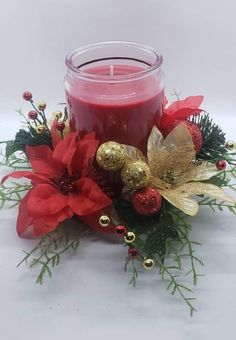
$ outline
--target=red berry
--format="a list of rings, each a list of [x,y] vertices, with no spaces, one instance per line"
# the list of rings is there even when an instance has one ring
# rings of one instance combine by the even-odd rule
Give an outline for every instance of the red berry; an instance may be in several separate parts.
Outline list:
[[[63,131],[65,128],[65,123],[63,122],[57,122],[56,128],[58,129],[56,130]]]
[[[216,166],[218,170],[224,170],[225,169],[227,164],[225,160],[220,160],[216,162]]]
[[[138,252],[136,248],[135,247],[131,247],[128,249],[128,253],[131,258],[136,258],[138,254]]]
[[[115,227],[115,232],[120,235],[124,235],[127,231],[126,227],[123,225],[119,225]]]
[[[147,216],[155,214],[160,210],[162,203],[162,198],[159,192],[155,189],[150,187],[145,187],[147,188],[142,188],[135,191],[132,198],[132,203],[134,208],[138,214]]]
[[[32,99],[32,95],[31,92],[27,91],[26,90],[23,94],[23,96],[24,100],[29,101]]]
[[[195,149],[197,153],[201,150],[203,143],[203,137],[202,133],[197,124],[196,124],[186,121],[186,123],[185,123],[192,137],[193,143],[195,147]]]
[[[36,118],[37,120],[38,114],[36,111],[30,110],[32,111],[29,111],[28,115],[29,119],[35,120]]]

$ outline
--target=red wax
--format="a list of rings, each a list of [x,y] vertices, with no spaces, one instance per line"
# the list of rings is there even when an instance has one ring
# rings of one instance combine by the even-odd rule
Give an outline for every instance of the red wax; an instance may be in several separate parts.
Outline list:
[[[159,77],[152,74],[142,78],[134,78],[128,81],[117,82],[115,77],[113,83],[108,76],[105,82],[97,81],[80,78],[76,78],[66,82],[66,91],[72,129],[77,129],[86,132],[95,131],[98,139],[102,142],[110,140],[125,144],[129,144],[137,147],[145,153],[146,149],[147,139],[154,123],[160,115],[161,111],[163,96],[163,85]],[[127,65],[115,65],[113,71],[115,75],[128,75],[136,73],[144,69],[139,67]],[[93,74],[109,76],[110,65],[91,68],[85,72]]]

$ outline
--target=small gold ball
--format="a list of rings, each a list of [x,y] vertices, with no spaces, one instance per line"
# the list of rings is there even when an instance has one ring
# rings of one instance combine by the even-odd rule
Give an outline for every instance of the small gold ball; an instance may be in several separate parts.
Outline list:
[[[129,231],[129,233],[128,231],[124,237],[124,241],[127,243],[133,243],[135,240],[135,234],[133,232]]]
[[[35,129],[37,133],[38,134],[42,134],[45,130],[45,126],[43,125],[37,125],[35,128]]]
[[[148,270],[152,269],[154,267],[155,263],[153,259],[148,258],[144,260],[143,263],[143,267]]]
[[[45,110],[46,106],[46,102],[42,101],[41,101],[37,103],[37,106],[38,110],[42,111]]]
[[[122,168],[125,162],[125,160],[126,156],[124,147],[121,144],[111,141],[101,144],[97,151],[96,155],[96,159],[100,167],[108,171],[116,171]]]
[[[111,221],[109,217],[110,216],[104,215],[102,215],[99,219],[99,223],[102,227],[106,228],[104,227],[108,227],[108,225],[109,225]]]
[[[136,189],[147,186],[149,182],[151,174],[149,166],[143,161],[141,160],[136,160],[138,161],[127,162],[121,172],[121,177],[122,181],[128,188],[132,189]]]
[[[62,118],[63,114],[61,111],[55,111],[53,114],[53,116],[57,119],[58,119]]]
[[[225,146],[228,150],[232,150],[236,148],[236,143],[232,141],[228,141]]]

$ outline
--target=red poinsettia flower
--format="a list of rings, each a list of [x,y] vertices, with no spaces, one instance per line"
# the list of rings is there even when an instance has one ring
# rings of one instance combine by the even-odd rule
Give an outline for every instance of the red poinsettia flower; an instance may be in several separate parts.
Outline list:
[[[74,132],[68,134],[65,138],[57,143],[54,151],[45,145],[30,147],[26,146],[26,153],[33,170],[33,172],[27,171],[17,171],[5,176],[2,180],[2,184],[8,177],[19,178],[24,177],[30,179],[33,187],[20,202],[17,223],[17,232],[21,237],[30,226],[33,226],[33,236],[41,236],[55,229],[59,223],[75,214],[82,217],[96,212],[111,205],[110,199],[91,178],[83,177],[83,170],[89,158],[95,154],[99,142],[95,138],[95,133],[89,133],[81,139],[78,138],[78,132]]]
[[[197,115],[199,114],[203,111],[200,107],[203,101],[204,97],[202,96],[192,96],[188,97],[183,100],[179,100],[174,102],[170,105],[167,108],[166,106],[168,102],[166,98],[165,99],[163,106],[163,112],[159,122],[156,123],[158,127],[164,135],[164,136],[168,134],[176,124],[177,123],[187,119],[192,115]]]

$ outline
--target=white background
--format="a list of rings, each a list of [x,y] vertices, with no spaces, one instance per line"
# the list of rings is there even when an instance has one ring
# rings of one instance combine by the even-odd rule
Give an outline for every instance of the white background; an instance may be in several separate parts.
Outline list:
[[[41,288],[34,284],[35,274],[24,267],[20,269],[15,268],[21,257],[20,249],[30,249],[32,242],[18,239],[15,234],[16,210],[3,210],[1,214],[0,243],[0,340],[59,339],[142,339],[146,338],[186,340],[235,339],[236,300],[235,296],[236,280],[236,239],[235,218],[225,213],[212,216],[211,212],[203,210],[193,222],[193,238],[204,244],[197,253],[206,263],[202,271],[207,275],[201,278],[196,289],[198,314],[191,319],[181,300],[169,296],[164,283],[160,281],[156,272],[141,274],[137,289],[128,286],[129,274],[123,272],[122,265],[127,251],[118,244],[112,244],[95,235],[83,240],[78,255],[66,258],[62,265],[54,271],[54,277]],[[234,0],[144,0],[39,0],[0,0],[0,140],[12,138],[19,124],[17,115],[13,109],[22,107],[27,113],[28,107],[21,97],[23,90],[30,90],[38,100],[45,99],[54,111],[58,102],[64,101],[63,82],[65,71],[64,60],[67,53],[84,44],[107,40],[132,40],[150,45],[162,52],[164,59],[163,69],[166,75],[167,95],[171,94],[174,88],[184,95],[205,94],[205,107],[225,129],[229,139],[235,139],[235,114],[236,100],[235,91],[236,69],[236,4]]]

